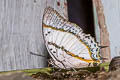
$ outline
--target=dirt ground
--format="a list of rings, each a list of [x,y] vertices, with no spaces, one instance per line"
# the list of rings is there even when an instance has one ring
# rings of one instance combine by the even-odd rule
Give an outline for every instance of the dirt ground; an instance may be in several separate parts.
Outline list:
[[[61,72],[60,70],[60,72],[58,71],[51,74],[51,76],[47,76],[49,75],[39,73],[35,75],[32,75],[32,77],[38,80],[120,80],[120,69],[119,69],[115,71],[105,72],[107,71],[98,71],[94,73],[95,72],[91,72],[84,70],[82,71],[80,70],[76,72],[74,71]]]
[[[120,80],[120,57],[115,57],[117,58],[113,58],[111,62],[109,63],[111,64],[105,63],[101,64],[100,66],[94,67],[90,67],[78,69],[72,70],[74,69],[68,70],[64,69],[48,68],[50,67],[41,69],[26,70],[20,71],[2,72],[0,74],[0,80]]]
[[[120,69],[115,70],[117,71],[112,71],[108,72],[104,71],[91,72],[84,70],[80,70],[76,72],[74,71],[67,71],[65,72],[59,71],[52,73],[49,77],[48,74],[38,73],[31,76],[26,75],[26,73],[20,72],[10,72],[6,74],[7,73],[3,74],[0,74],[0,80],[120,80]]]
[[[119,56],[114,58],[113,58],[110,63],[111,64],[106,64],[106,63],[103,65],[101,65],[97,67],[91,67],[80,69],[78,69],[72,70],[73,69],[69,70],[58,70],[54,69],[53,72],[50,73],[50,75],[42,74],[44,73],[39,72],[36,74],[32,75],[32,77],[37,79],[38,80],[120,80],[120,58]]]

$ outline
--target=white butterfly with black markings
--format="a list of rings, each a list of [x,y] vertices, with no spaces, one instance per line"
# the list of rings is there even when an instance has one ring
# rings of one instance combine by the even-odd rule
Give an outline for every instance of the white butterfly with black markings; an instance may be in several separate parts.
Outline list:
[[[101,62],[100,57],[100,48],[93,38],[88,34],[83,33],[83,31],[80,27],[75,24],[68,21],[61,16],[57,11],[50,7],[47,7],[45,10],[43,17],[43,24],[42,22],[43,29],[43,33],[46,46],[49,53],[52,58],[52,62],[53,66],[61,68],[76,68],[87,67],[89,65],[98,63],[96,64],[99,64]]]

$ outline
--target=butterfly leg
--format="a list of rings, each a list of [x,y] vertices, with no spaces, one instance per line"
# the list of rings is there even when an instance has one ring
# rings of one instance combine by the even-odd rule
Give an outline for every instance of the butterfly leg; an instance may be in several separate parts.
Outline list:
[[[78,71],[74,68],[72,68],[74,72],[76,72]]]

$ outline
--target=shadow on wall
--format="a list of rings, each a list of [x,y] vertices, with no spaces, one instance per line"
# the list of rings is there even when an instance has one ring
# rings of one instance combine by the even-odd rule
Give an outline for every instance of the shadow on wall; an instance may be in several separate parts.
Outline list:
[[[68,13],[69,21],[70,21],[77,24],[78,25],[83,29],[85,33],[88,33],[92,35],[92,36],[96,36],[94,34],[94,27],[93,14],[92,1],[90,0],[67,0],[68,4]]]

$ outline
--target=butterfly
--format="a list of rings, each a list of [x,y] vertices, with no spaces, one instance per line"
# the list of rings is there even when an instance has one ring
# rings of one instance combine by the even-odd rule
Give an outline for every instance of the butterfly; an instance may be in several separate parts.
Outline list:
[[[63,17],[55,10],[51,7],[47,7],[44,12],[42,23],[42,29],[43,35],[45,42],[45,44],[49,53],[52,58],[51,60],[51,64],[55,67],[62,68],[78,68],[90,66],[101,63],[100,56],[100,48],[96,42],[95,42],[94,38],[89,35],[91,34],[85,34],[81,28],[77,25],[73,23],[70,22]]]

